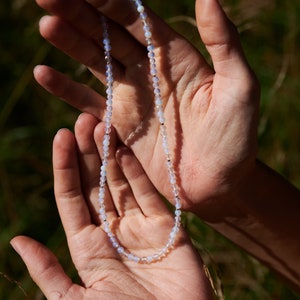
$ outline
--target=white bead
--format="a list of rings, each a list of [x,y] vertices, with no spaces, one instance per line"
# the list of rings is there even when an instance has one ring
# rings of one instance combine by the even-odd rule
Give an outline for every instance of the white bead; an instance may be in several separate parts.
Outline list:
[[[150,72],[151,75],[153,76],[157,74],[157,70],[155,69],[151,69]],[[158,88],[157,85],[156,88]]]
[[[140,3],[138,7],[137,6],[137,11],[140,13],[144,12],[144,8]]]
[[[143,20],[146,20],[147,16],[146,12],[144,12],[140,14],[140,18]]]
[[[149,256],[145,259],[147,259],[147,263],[151,263],[153,261],[153,257],[151,256]]]
[[[159,94],[160,96],[160,90],[157,86],[155,89],[154,87],[154,94],[158,96]]]
[[[161,106],[162,104],[162,100],[159,98],[155,100],[155,104],[158,106]]]
[[[128,256],[128,259],[132,261],[134,260],[134,255],[130,253]]]
[[[146,38],[150,38],[152,35],[150,31],[145,31],[145,36]]]
[[[120,246],[117,248],[117,250],[119,254],[123,254],[124,252],[124,248]]]
[[[154,47],[152,44],[147,46],[147,51],[149,52],[153,52],[155,48]]]
[[[177,209],[175,211],[175,215],[178,216],[182,215],[181,214],[181,210]]]
[[[166,156],[166,162],[170,183],[175,201],[174,226],[169,234],[168,241],[165,246],[156,253],[145,257],[140,257],[127,251],[120,244],[115,236],[111,231],[107,218],[105,206],[105,189],[110,141],[111,123],[113,107],[113,86],[114,80],[111,53],[111,44],[108,32],[108,27],[104,16],[101,17],[103,29],[103,40],[104,56],[106,63],[105,76],[106,74],[106,114],[104,119],[105,127],[105,133],[102,144],[103,154],[102,165],[100,169],[99,190],[98,195],[99,209],[99,213],[104,230],[107,234],[112,245],[118,253],[128,259],[137,263],[150,263],[162,259],[168,253],[175,243],[175,239],[180,227],[181,211],[181,205],[178,191],[176,183],[176,178],[172,162],[170,158],[170,153],[167,136],[163,106],[159,84],[159,79],[157,75],[157,71],[154,48],[152,41],[152,34],[147,19],[147,15],[144,6],[140,0],[132,0],[135,4],[136,8],[141,20],[147,45],[150,73],[152,80],[153,92],[156,109],[157,118],[160,123],[160,130],[162,141],[163,150]]]

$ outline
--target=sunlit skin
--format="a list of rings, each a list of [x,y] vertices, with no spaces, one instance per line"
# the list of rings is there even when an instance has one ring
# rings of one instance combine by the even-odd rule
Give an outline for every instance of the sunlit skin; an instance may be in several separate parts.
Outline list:
[[[84,114],[79,117],[75,127],[75,136],[69,130],[63,129],[58,132],[53,142],[53,164],[56,202],[66,235],[72,259],[83,284],[74,284],[64,272],[62,267],[51,252],[41,244],[27,237],[16,237],[12,242],[26,264],[32,277],[42,290],[48,299],[186,299],[213,299],[210,284],[206,276],[202,262],[183,229],[179,232],[176,245],[166,257],[158,262],[150,264],[140,264],[124,259],[117,254],[102,228],[97,212],[98,187],[101,144],[104,130],[102,123],[98,124],[97,118]],[[172,215],[147,177],[141,166],[128,148],[121,147],[116,154],[116,141],[113,133],[107,180],[109,191],[106,198],[107,214],[117,236],[124,247],[137,255],[150,255],[164,246],[173,224]]]
[[[162,97],[164,102],[166,122],[170,139],[170,145],[181,188],[183,204],[186,209],[198,210],[204,202],[217,196],[227,196],[239,182],[235,178],[245,178],[253,167],[256,155],[256,128],[259,97],[259,88],[254,76],[248,66],[239,44],[237,31],[227,19],[217,1],[197,1],[196,11],[199,30],[201,37],[212,57],[214,69],[206,62],[199,52],[184,39],[169,28],[154,13],[148,12],[152,29]],[[168,181],[167,171],[160,168],[166,162],[161,146],[158,123],[154,111],[152,90],[149,82],[147,53],[141,24],[132,2],[116,1],[93,1],[92,5],[99,9],[116,23],[110,22],[109,28],[111,39],[115,78],[113,123],[121,140],[132,149],[154,184],[167,198],[172,199]],[[40,33],[57,47],[87,66],[100,81],[104,82],[105,63],[100,45],[102,31],[98,10],[92,8],[83,1],[59,1],[39,0],[38,4],[55,15],[44,17],[40,23]],[[89,112],[102,119],[105,112],[105,102],[102,96],[87,87],[77,84],[46,66],[35,68],[35,76],[38,82],[52,93],[64,99],[81,110]],[[117,9],[122,4],[122,13]],[[233,177],[236,182],[232,184]]]
[[[300,263],[298,256],[300,250],[298,224],[300,205],[299,191],[256,159],[257,145],[256,135],[258,119],[259,97],[259,85],[247,63],[240,44],[237,31],[226,16],[217,0],[197,0],[195,10],[199,35],[211,57],[212,67],[198,51],[149,10],[148,14],[152,30],[162,95],[170,145],[177,175],[184,209],[194,212],[214,228],[259,259],[297,287],[300,286]],[[121,141],[132,150],[156,188],[172,202],[166,169],[162,168],[165,163],[165,157],[161,147],[158,122],[155,117],[151,90],[149,84],[147,54],[143,32],[138,15],[130,1],[118,0],[107,1],[103,0],[86,1],[80,0],[37,0],[37,4],[52,14],[41,19],[40,26],[41,35],[56,47],[87,67],[99,81],[104,82],[105,63],[101,43],[101,28],[100,15],[104,14],[110,19],[109,26],[111,37],[115,79],[113,124]],[[82,111],[88,112],[101,120],[105,112],[105,98],[84,84],[76,83],[64,75],[46,66],[37,66],[34,71],[35,78],[45,89]]]

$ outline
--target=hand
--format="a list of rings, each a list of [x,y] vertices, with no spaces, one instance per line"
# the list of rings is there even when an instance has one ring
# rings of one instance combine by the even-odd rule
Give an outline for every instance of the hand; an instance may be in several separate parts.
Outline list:
[[[19,253],[26,264],[32,277],[48,299],[154,299],[211,299],[211,290],[200,258],[196,253],[184,231],[180,230],[178,245],[160,262],[149,264],[139,264],[121,258],[114,249],[102,228],[96,211],[100,162],[99,155],[96,147],[101,148],[101,140],[103,136],[103,125],[90,115],[82,114],[75,125],[75,136],[68,130],[60,130],[53,141],[53,160],[56,201],[65,231],[72,259],[82,281],[82,285],[74,284],[64,271],[53,254],[41,244],[27,237],[17,237],[12,240],[13,246]],[[162,201],[138,162],[127,148],[121,148],[118,152],[118,164],[113,154],[109,160],[108,183],[111,196],[107,197],[107,213],[111,222],[116,222],[116,234],[124,246],[128,249],[142,255],[151,253],[164,245],[173,222],[172,216]],[[94,128],[97,146],[93,141]],[[112,154],[116,143],[112,142]]]
[[[183,207],[203,215],[205,211],[209,214],[210,206],[215,212],[220,201],[232,199],[231,194],[236,192],[244,183],[254,167],[256,154],[256,136],[259,96],[259,88],[257,82],[244,57],[236,30],[224,14],[217,0],[196,0],[196,14],[199,33],[211,57],[214,69],[204,60],[203,56],[184,39],[172,30],[150,11],[147,12],[151,23],[159,74],[161,91],[165,107],[166,124],[175,168],[178,175]],[[168,181],[167,170],[160,167],[166,163],[160,142],[159,127],[153,108],[152,92],[149,88],[147,54],[140,21],[131,0],[124,6],[124,1],[82,0],[37,0],[38,5],[53,14],[43,18],[40,23],[40,31],[43,37],[70,56],[87,66],[100,81],[104,82],[105,63],[101,46],[101,25],[99,13],[103,13],[110,19],[109,28],[111,36],[115,78],[113,123],[121,140],[131,148],[157,189],[170,200],[172,196]],[[84,85],[76,83],[49,67],[40,66],[35,69],[35,79],[47,90],[83,111],[90,112],[102,120],[105,108],[105,99],[94,91]]]

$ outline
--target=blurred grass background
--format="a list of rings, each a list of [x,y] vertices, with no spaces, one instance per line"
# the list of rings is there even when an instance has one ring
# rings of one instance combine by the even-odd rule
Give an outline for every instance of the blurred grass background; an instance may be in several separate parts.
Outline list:
[[[54,202],[51,161],[51,147],[52,139],[57,130],[62,127],[73,128],[78,112],[52,97],[35,83],[32,76],[32,69],[37,63],[48,64],[70,75],[76,80],[95,84],[88,72],[83,68],[50,46],[38,34],[38,21],[43,13],[31,0],[2,0],[0,4],[1,39],[0,50],[1,71],[0,148],[0,299],[44,299],[42,294],[30,278],[23,263],[9,245],[9,240],[14,236],[20,234],[30,235],[50,247],[57,255],[69,274],[76,277],[68,253],[65,239]],[[300,63],[299,59],[300,45],[300,2],[296,0],[283,1],[279,0],[224,0],[223,5],[233,21],[238,27],[246,54],[262,85],[261,116],[259,130],[260,159],[288,178],[300,188],[300,139],[299,128],[300,106]],[[289,300],[300,299],[300,295],[295,293],[260,263],[237,248],[191,215],[187,215],[186,222],[190,232],[212,275],[219,299],[285,299]],[[147,3],[172,26],[202,50],[194,22],[194,0],[178,0],[170,1],[148,0]]]

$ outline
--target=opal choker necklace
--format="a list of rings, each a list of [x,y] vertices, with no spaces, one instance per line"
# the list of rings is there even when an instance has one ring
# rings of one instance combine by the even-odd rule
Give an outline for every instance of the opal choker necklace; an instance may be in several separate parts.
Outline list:
[[[181,219],[181,202],[179,196],[177,182],[169,149],[163,107],[159,85],[159,79],[157,73],[156,62],[153,43],[152,42],[152,34],[147,19],[147,15],[144,6],[140,0],[130,0],[133,1],[139,14],[142,24],[147,47],[151,77],[152,79],[153,93],[157,116],[160,126],[160,131],[162,142],[162,151],[164,151],[166,158],[166,165],[168,172],[170,185],[172,189],[175,205],[174,220],[174,224],[169,234],[169,238],[164,246],[156,252],[147,256],[138,256],[122,246],[115,235],[112,231],[107,217],[105,205],[105,191],[107,167],[108,163],[109,150],[111,126],[111,122],[113,107],[113,81],[114,83],[113,73],[111,51],[111,46],[106,19],[102,16],[104,54],[106,63],[106,94],[107,98],[106,102],[105,131],[103,142],[103,155],[100,173],[99,191],[98,200],[100,208],[99,213],[104,230],[107,234],[113,246],[120,255],[131,261],[139,263],[150,263],[160,260],[166,256],[174,246],[177,234],[179,232]]]

